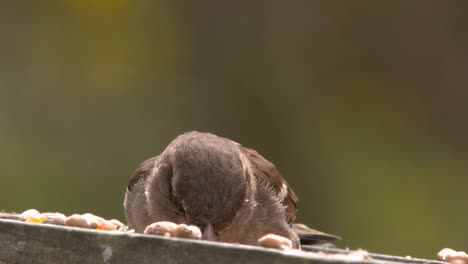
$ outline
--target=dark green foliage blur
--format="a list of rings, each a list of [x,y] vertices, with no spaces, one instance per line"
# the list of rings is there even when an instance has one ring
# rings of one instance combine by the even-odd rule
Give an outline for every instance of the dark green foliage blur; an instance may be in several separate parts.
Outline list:
[[[431,258],[444,246],[467,251],[468,213],[468,34],[468,1],[309,1],[303,2],[263,1],[195,1],[182,4],[175,1],[84,0],[33,1],[28,5],[15,1],[4,4],[0,13],[0,209],[19,212],[31,208],[68,214],[90,212],[109,218],[124,219],[122,203],[128,178],[141,161],[159,153],[179,134],[189,130],[209,131],[252,147],[276,164],[300,198],[298,221],[343,237],[339,247],[362,248],[375,252]]]

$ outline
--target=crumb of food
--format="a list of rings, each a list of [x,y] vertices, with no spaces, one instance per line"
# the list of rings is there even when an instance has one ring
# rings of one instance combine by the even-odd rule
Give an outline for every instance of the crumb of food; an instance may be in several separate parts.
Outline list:
[[[345,259],[360,260],[368,260],[372,259],[368,252],[367,251],[362,249],[358,249],[358,250],[352,252],[352,253],[345,255],[343,255]]]
[[[38,210],[34,209],[29,209],[25,211],[20,215],[20,216],[23,221],[24,221],[30,216],[40,215],[39,214],[41,213]]]
[[[118,220],[114,219],[112,219],[108,221],[113,224],[114,226],[115,224],[115,230],[123,232],[126,232],[128,229],[128,227],[123,224],[123,223]]]
[[[110,221],[103,218],[90,213],[84,213],[86,214],[78,215],[80,214],[75,214],[65,219],[65,225],[70,226],[88,228],[100,230],[111,231],[117,230],[117,225]]]
[[[172,222],[162,221],[151,224],[147,226],[144,232],[146,234],[156,235],[160,236],[171,237],[181,238],[196,239],[201,239],[201,232],[199,228],[195,226],[191,226],[184,224],[177,224]]]
[[[52,213],[54,212],[41,213],[35,209],[30,209],[25,211],[19,215],[19,220],[31,223],[45,223],[49,224],[71,226],[75,227],[88,228],[100,230],[111,231],[116,231],[127,232],[129,228],[121,222],[115,219],[109,220],[103,218],[90,213],[80,214],[74,214],[68,217],[61,213]]]
[[[117,225],[108,220],[103,220],[102,222],[101,220],[96,228],[96,229],[100,230],[111,231],[116,231],[117,229]]]
[[[117,228],[121,228],[121,227],[125,226],[123,223],[118,220],[114,219],[113,219],[109,220],[109,221],[117,226]]]
[[[174,236],[172,235],[174,231],[177,226],[177,224],[170,222],[164,221],[160,221],[162,222],[158,222],[151,224],[145,228],[144,233],[147,234],[157,235],[162,236],[170,237]]]
[[[64,225],[65,223],[65,221],[67,217],[63,214],[59,213],[55,213],[52,219],[51,219],[53,224],[60,225]]]
[[[100,217],[90,213],[86,213],[81,216],[85,218],[89,221],[90,225],[90,228],[95,229],[99,228],[98,227],[98,226],[102,225],[105,220],[104,218]]]
[[[124,225],[120,227],[118,227],[117,231],[128,233],[132,230],[128,230],[128,227]],[[132,229],[133,231],[134,233],[134,229]]]
[[[368,260],[372,260],[372,258],[367,251],[362,249],[357,249],[359,250],[352,251],[348,254],[331,254],[323,252],[320,251],[316,253],[314,252],[308,252],[307,254],[319,255],[321,257],[325,257],[334,259],[347,261],[351,260],[356,261]]]
[[[56,212],[55,213],[51,212],[46,212],[48,213],[43,213],[47,218],[47,219],[44,223],[52,224],[57,225],[64,225],[65,221],[67,217],[63,214]]]
[[[34,209],[31,209],[24,211],[20,216],[23,221],[30,223],[42,223],[46,221],[47,220],[47,216]]]
[[[189,226],[185,224],[179,224],[173,231],[173,236],[176,237],[182,238],[197,239],[201,239],[201,232],[199,228],[195,226]]]
[[[26,217],[25,222],[32,223],[42,223],[46,221],[47,219],[48,218],[44,215],[42,214],[38,214],[36,215],[31,215]]]
[[[445,248],[440,251],[439,251],[437,255],[437,259],[447,262],[451,264],[468,264],[468,255],[463,251],[456,251],[452,249],[448,248]]]
[[[80,227],[87,228],[91,228],[92,224],[87,217],[78,214],[74,214],[66,218],[65,223],[66,226]]]
[[[290,239],[278,235],[272,234],[268,234],[258,239],[258,244],[263,247],[281,249],[285,250],[290,249],[292,249],[292,243]]]

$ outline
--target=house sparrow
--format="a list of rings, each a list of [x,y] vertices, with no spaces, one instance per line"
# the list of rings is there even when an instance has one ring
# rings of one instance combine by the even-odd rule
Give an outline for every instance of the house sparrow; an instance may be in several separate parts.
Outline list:
[[[231,140],[207,133],[189,132],[179,136],[158,156],[149,159],[140,164],[129,181],[124,202],[124,206],[129,228],[141,233],[149,233],[166,236],[200,238],[206,240],[254,245],[265,235],[272,234],[289,239],[293,248],[301,248],[298,234],[293,227],[298,199],[296,195],[278,171],[275,166],[254,150],[243,146]],[[336,237],[321,233],[315,238],[319,241],[336,241]],[[309,232],[310,236],[314,237],[314,232]]]

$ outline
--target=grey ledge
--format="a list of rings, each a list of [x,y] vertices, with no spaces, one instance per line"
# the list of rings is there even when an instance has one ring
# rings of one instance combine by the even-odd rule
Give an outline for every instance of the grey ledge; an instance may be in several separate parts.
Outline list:
[[[438,264],[443,262],[425,260],[403,261],[397,258],[376,258],[369,260],[338,259],[331,257],[296,251],[284,251],[251,246],[159,237],[140,234],[128,234],[117,232],[101,231],[44,224],[32,224],[14,220],[0,219],[0,264],[13,263],[140,263],[201,263],[205,264],[214,263],[311,263],[319,264],[344,263],[363,264],[380,263],[411,263],[420,264],[427,263]],[[308,250],[317,251],[327,251],[331,254],[341,253],[337,250],[313,247]]]

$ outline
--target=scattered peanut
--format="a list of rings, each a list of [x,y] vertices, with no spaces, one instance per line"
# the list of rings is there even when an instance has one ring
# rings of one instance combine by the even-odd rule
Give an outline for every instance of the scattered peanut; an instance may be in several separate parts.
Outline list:
[[[173,234],[174,237],[182,238],[197,239],[201,239],[201,232],[199,228],[195,226],[188,226],[185,224],[180,224],[174,229]]]
[[[76,227],[91,228],[91,223],[88,219],[88,218],[78,214],[74,214],[70,216],[65,220],[65,225],[70,226]]]
[[[292,248],[292,241],[284,237],[272,234],[269,234],[264,236],[258,240],[259,245],[265,247],[270,248],[283,249],[283,250]]]
[[[36,215],[31,215],[26,217],[25,222],[34,223],[42,223],[46,221],[48,217],[42,214],[38,214]]]
[[[164,236],[169,237],[173,236],[173,233],[177,226],[177,224],[171,222],[161,221],[162,222],[157,222],[150,225],[146,227],[144,233],[146,234],[150,234]]]
[[[184,238],[195,239],[201,239],[201,232],[199,228],[195,226],[189,226],[185,224],[177,224],[170,222],[164,221],[160,221],[162,222],[157,222],[147,226],[144,232],[145,234],[149,234],[170,237]]]
[[[100,230],[113,231],[117,230],[117,225],[108,220],[103,220],[105,221],[101,221],[99,224],[96,228],[96,229]]]
[[[21,214],[21,219],[23,219],[23,221],[31,223],[42,223],[46,221],[47,220],[47,216],[42,214],[40,214],[40,212],[34,209],[30,209],[25,211]]]
[[[118,220],[115,219],[111,219],[110,222],[114,224],[116,226],[116,230],[123,232],[127,232],[128,231],[128,227]]]
[[[468,264],[468,256],[465,252],[461,251],[456,251],[448,248],[444,248],[437,254],[437,258],[440,260],[447,262],[451,264]]]
[[[20,215],[22,220],[25,221],[29,216],[38,215],[41,213],[38,210],[34,209],[30,209],[25,211]]]
[[[96,229],[98,226],[102,225],[102,223],[106,220],[103,218],[90,213],[86,213],[81,216],[85,218],[89,221],[90,225],[90,228]]]
[[[90,228],[100,230],[113,231],[118,230],[123,232],[127,232],[128,228],[122,223],[116,219],[108,220],[90,213],[81,214],[74,214],[68,217],[63,214],[59,213],[45,213],[41,214],[38,210],[30,209],[25,211],[20,215],[20,219],[26,222],[35,223],[46,223],[50,224],[71,226],[75,227]]]
[[[47,219],[45,223],[47,223],[57,225],[64,225],[65,221],[67,217],[63,214],[59,213],[52,213],[48,212],[50,213],[42,213],[47,216]]]
[[[114,219],[112,219],[108,221],[110,221],[110,222],[117,226],[118,229],[123,228],[121,227],[125,226],[123,223],[118,220]]]

